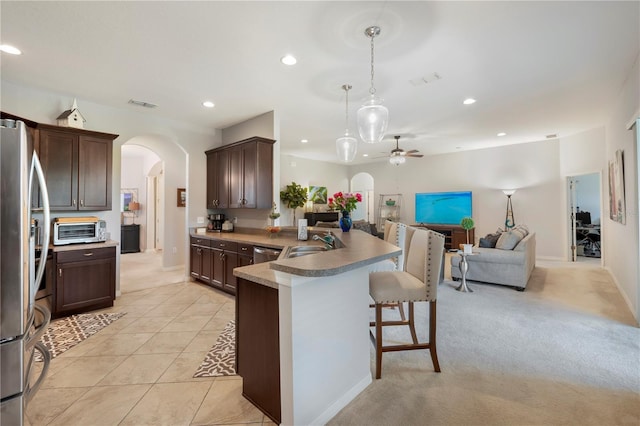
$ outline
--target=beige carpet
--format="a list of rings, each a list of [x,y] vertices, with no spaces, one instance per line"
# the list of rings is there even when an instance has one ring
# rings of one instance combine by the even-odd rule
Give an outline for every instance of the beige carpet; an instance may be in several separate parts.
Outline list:
[[[376,380],[347,407],[330,421],[334,425],[640,425],[640,331],[607,272],[599,268],[539,264],[525,292],[518,292],[508,287],[470,283],[475,293],[461,293],[454,290],[455,284],[449,280],[440,285],[438,299],[438,352],[442,373],[435,373],[427,351],[384,353],[382,379]],[[409,339],[409,333],[400,327],[386,334],[387,342]],[[426,303],[416,308],[419,320],[426,324]],[[426,341],[426,325],[418,331]],[[372,371],[375,354],[371,351]],[[396,314],[388,309],[387,315]]]

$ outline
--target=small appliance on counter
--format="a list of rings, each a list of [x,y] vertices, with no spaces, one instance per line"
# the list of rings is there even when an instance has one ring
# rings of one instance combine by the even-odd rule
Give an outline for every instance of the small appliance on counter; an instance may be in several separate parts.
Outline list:
[[[227,219],[222,225],[222,227],[221,231],[224,232],[233,232],[234,226],[232,222]]]
[[[79,243],[85,243],[106,242],[106,222],[95,217],[59,217],[52,220],[52,243],[55,245],[61,245]]]
[[[223,230],[223,224],[225,221],[225,215],[223,214],[211,214],[208,216],[209,222],[207,229],[209,231],[218,231],[218,232]]]

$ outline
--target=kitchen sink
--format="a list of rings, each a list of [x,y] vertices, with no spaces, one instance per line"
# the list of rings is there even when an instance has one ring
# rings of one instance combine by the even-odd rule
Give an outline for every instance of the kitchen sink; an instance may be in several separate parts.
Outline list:
[[[292,258],[299,257],[329,250],[326,246],[310,245],[308,246],[295,246],[290,248],[287,255],[287,258]]]

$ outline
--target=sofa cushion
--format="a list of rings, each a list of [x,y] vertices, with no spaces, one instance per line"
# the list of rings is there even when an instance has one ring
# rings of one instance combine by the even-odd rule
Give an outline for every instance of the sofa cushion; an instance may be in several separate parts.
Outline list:
[[[497,232],[494,234],[488,234],[484,237],[479,238],[479,247],[488,248],[495,248],[497,242],[501,234],[501,232]]]
[[[513,229],[502,233],[496,243],[495,248],[503,250],[513,250],[518,244],[529,232],[521,228],[513,228]]]
[[[353,221],[352,224],[353,229],[360,230],[361,230],[370,234],[372,233],[371,226],[371,225],[368,221],[364,220],[356,220],[358,221]]]

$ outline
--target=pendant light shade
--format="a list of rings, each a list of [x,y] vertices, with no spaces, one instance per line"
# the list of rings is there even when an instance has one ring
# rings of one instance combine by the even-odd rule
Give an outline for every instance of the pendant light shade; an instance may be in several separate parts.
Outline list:
[[[339,160],[343,162],[352,162],[355,158],[357,151],[357,139],[349,135],[348,124],[348,92],[353,86],[346,84],[341,87],[345,92],[346,96],[345,119],[345,132],[344,136],[337,139],[336,142],[336,149]]]
[[[376,26],[370,26],[365,31],[365,35],[371,39],[371,86],[369,91],[370,97],[364,101],[357,114],[358,131],[362,140],[367,143],[377,143],[382,141],[388,125],[388,109],[382,104],[382,100],[375,95],[376,91],[374,84],[374,38],[380,34],[380,28]]]
[[[392,155],[389,159],[390,164],[397,165],[404,164],[406,160],[407,159],[403,156],[399,155]]]

